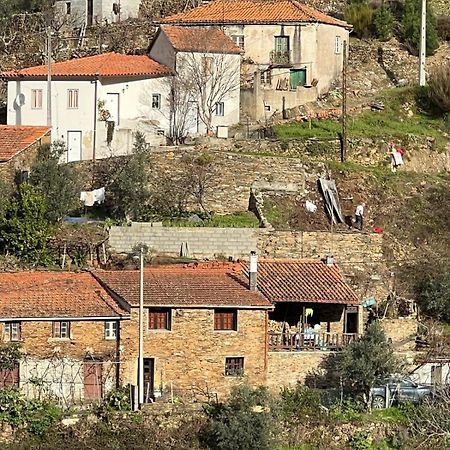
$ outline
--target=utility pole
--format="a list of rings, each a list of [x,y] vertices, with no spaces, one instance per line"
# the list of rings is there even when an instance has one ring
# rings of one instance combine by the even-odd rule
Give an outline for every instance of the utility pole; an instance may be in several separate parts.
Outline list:
[[[427,7],[426,0],[422,0],[421,20],[420,39],[420,43],[419,66],[419,86],[426,86],[426,75],[425,71],[426,67],[426,23]]]
[[[50,25],[46,28],[47,40],[47,125],[50,127],[52,124],[52,114],[51,107],[52,109],[51,100],[51,83],[52,77],[51,68],[52,56],[51,29]]]
[[[140,272],[139,295],[139,327],[138,370],[138,400],[139,408],[141,408],[144,403],[144,366],[143,368],[144,358],[143,359],[144,350],[143,342],[144,336],[144,248],[141,244],[140,253]]]
[[[347,46],[347,42],[345,39],[343,42],[343,56],[342,79],[342,125],[341,148],[341,162],[345,162],[347,155],[347,75],[348,61]]]

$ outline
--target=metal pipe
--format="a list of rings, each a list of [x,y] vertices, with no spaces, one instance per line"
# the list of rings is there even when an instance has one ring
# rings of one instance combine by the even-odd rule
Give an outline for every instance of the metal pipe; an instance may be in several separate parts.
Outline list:
[[[425,71],[426,65],[426,19],[427,9],[426,0],[422,0],[421,22],[420,35],[420,43],[419,66],[419,86],[426,86],[426,75]]]
[[[52,125],[51,96],[51,82],[52,78],[51,67],[51,62],[52,58],[51,55],[52,51],[51,36],[51,28],[49,25],[47,28],[47,124],[49,127]]]

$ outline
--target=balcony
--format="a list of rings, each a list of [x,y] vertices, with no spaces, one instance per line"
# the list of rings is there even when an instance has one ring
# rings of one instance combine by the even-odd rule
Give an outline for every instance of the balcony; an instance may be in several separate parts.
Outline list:
[[[337,351],[342,350],[342,348],[358,339],[358,334],[354,333],[329,333],[325,332],[299,333],[294,333],[290,334],[279,332],[269,332],[269,351]]]
[[[270,62],[271,64],[280,65],[290,65],[291,62],[290,51],[276,51],[274,50],[270,52]]]

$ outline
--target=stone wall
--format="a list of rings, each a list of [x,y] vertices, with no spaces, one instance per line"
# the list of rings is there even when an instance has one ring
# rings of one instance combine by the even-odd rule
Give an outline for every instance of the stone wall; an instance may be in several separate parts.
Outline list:
[[[395,350],[395,351],[402,352],[413,350],[415,349],[415,339],[417,335],[417,331],[418,323],[416,317],[404,317],[406,318],[390,319],[381,319],[380,323],[385,333],[387,338],[392,340],[392,344]]]
[[[172,389],[175,395],[192,399],[204,396],[206,392],[226,395],[234,384],[244,381],[242,377],[224,376],[225,357],[244,357],[244,379],[253,385],[265,384],[267,357],[267,312],[259,310],[238,310],[237,331],[214,331],[214,309],[197,309],[179,308],[172,310],[171,330],[145,330],[144,341],[144,357],[155,359],[155,378],[154,383],[156,395],[166,394]],[[123,352],[122,375],[122,382],[136,384],[137,366],[138,310],[134,308],[131,313],[131,321],[123,322],[121,336],[121,347]],[[144,322],[148,321],[146,312]]]
[[[322,362],[331,353],[318,351],[316,352],[301,351],[297,352],[268,352],[267,386],[272,390],[277,391],[284,386],[293,386],[298,382],[304,383],[307,376],[319,370]]]

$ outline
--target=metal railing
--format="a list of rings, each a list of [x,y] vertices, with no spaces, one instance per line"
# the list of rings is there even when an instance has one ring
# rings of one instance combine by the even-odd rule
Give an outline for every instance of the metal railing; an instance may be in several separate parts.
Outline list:
[[[290,51],[278,51],[274,50],[270,52],[270,60],[271,64],[282,64],[280,65],[290,64],[291,60],[290,55]]]
[[[325,351],[336,351],[340,350],[345,346],[358,339],[358,333],[338,333],[316,332],[294,333],[269,332],[269,351],[291,351],[312,350],[316,351],[320,350]]]

